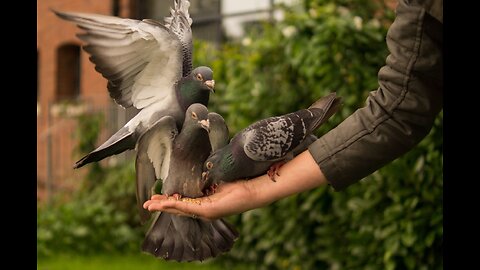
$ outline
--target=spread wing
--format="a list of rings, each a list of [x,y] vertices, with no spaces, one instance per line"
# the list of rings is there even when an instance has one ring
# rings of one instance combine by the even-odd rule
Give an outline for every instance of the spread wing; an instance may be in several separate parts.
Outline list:
[[[151,190],[157,179],[165,180],[168,175],[168,172],[173,141],[178,133],[174,118],[170,116],[164,116],[159,120],[150,128],[141,135],[136,146],[136,152],[137,152],[135,164],[136,171],[137,197],[137,205],[139,208],[141,215],[142,222],[146,221],[150,215],[147,211],[143,209],[143,203],[151,197]]]
[[[155,103],[168,102],[174,95],[174,85],[183,75],[183,45],[179,37],[168,28],[152,20],[136,20],[96,14],[65,12],[53,11],[60,17],[73,22],[85,32],[77,36],[87,44],[82,48],[90,55],[90,59],[95,65],[96,70],[109,81],[107,86],[111,97],[115,102],[124,107],[135,106],[138,110]]]
[[[192,21],[188,11],[190,6],[190,2],[185,0],[174,0],[174,7],[170,11],[171,15],[164,19],[166,27],[177,36],[181,43],[183,56],[183,77],[189,75],[192,70],[192,54],[193,48],[192,37],[192,33],[191,29]]]

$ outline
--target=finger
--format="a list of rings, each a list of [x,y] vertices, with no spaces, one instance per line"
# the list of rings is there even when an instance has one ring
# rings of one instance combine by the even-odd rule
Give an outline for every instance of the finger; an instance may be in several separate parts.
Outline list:
[[[162,211],[174,214],[177,214],[187,216],[193,216],[193,215],[207,219],[209,219],[205,217],[208,211],[204,203],[199,204],[195,203],[181,201],[175,200],[163,200],[159,201],[152,201],[147,207],[149,211]]]
[[[143,207],[143,208],[148,210],[148,207],[153,203],[155,202],[152,200],[148,200],[144,202]]]
[[[159,200],[165,199],[169,198],[165,195],[161,194],[155,194],[151,196],[151,200]]]
[[[187,211],[183,211],[178,209],[176,203],[173,201],[169,201],[174,203],[173,205],[169,204],[166,200],[160,201],[156,201],[150,200],[148,204],[146,204],[146,209],[152,212],[156,211],[160,211],[169,213],[182,216],[191,217],[198,217],[198,215]]]
[[[148,201],[144,202],[143,207],[145,209],[147,209],[150,204],[155,201],[159,201],[169,199],[166,195],[154,194],[156,195],[152,195],[150,200],[146,200]]]

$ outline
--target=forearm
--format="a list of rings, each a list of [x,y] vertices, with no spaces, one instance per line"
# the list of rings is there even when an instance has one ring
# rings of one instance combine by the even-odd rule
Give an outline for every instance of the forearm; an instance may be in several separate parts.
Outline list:
[[[419,6],[406,4],[401,0],[397,9],[397,17],[387,33],[387,44],[390,52],[385,65],[379,72],[379,88],[370,94],[365,107],[358,110],[339,125],[312,144],[309,148],[318,165],[322,170],[329,182],[336,190],[340,190],[354,183],[407,152],[426,136],[431,128],[435,119],[442,107],[443,83],[443,73],[442,24],[432,17]]]
[[[279,175],[275,177],[275,182],[271,180],[268,175],[263,175],[246,182],[252,194],[251,198],[254,200],[249,208],[251,209],[267,205],[282,198],[318,187],[327,183],[325,177],[308,150],[296,156],[293,160],[288,162],[280,168]]]

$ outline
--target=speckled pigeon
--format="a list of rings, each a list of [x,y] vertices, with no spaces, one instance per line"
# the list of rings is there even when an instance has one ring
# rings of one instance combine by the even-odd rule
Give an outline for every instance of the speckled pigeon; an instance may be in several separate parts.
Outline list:
[[[136,161],[138,194],[137,198],[141,204],[147,199],[152,186],[156,179],[163,179],[162,193],[168,195],[175,195],[193,198],[203,196],[204,183],[201,176],[203,163],[210,153],[211,149],[208,132],[209,126],[208,111],[206,107],[198,103],[192,105],[188,108],[182,130],[178,133],[171,117],[167,116],[161,119],[140,137],[137,146],[137,157]],[[201,261],[218,255],[231,249],[238,234],[235,228],[222,219],[210,221],[183,216],[178,216],[163,212],[156,212],[149,230],[142,245],[142,250],[148,252],[157,257],[161,257],[166,260],[189,261]]]
[[[133,106],[141,111],[105,142],[75,163],[74,168],[79,168],[85,165],[134,148],[139,136],[154,123],[162,117],[168,115],[172,116],[175,120],[177,128],[181,128],[187,107],[191,104],[196,103],[208,104],[210,92],[214,89],[213,71],[207,67],[197,67],[192,72],[192,35],[191,26],[192,20],[189,15],[188,10],[190,3],[185,0],[175,0],[171,15],[165,19],[165,24],[150,19],[138,20],[95,14],[53,11],[61,18],[73,22],[85,32],[77,36],[87,44],[82,48],[91,55],[89,59],[95,64],[95,69],[103,75],[108,81],[107,87],[111,98],[118,104],[126,108]]]
[[[312,132],[329,119],[339,108],[341,104],[341,98],[336,96],[336,93],[332,93],[318,100],[307,109],[302,109],[292,113],[260,120],[237,133],[226,146],[212,153],[204,163],[203,179],[211,186],[219,183],[254,177],[267,172],[273,181],[280,165],[305,149],[316,138],[311,136]]]

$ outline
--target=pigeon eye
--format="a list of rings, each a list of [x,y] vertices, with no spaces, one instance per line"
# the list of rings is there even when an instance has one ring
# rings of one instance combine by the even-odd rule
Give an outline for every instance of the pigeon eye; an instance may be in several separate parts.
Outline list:
[[[193,119],[198,119],[198,117],[196,113],[194,111],[193,113],[192,111],[191,116]]]
[[[213,168],[213,163],[209,161],[209,162],[206,163],[206,168],[210,170],[211,169]]]
[[[200,73],[196,75],[197,80],[202,81],[203,81],[203,77]]]

